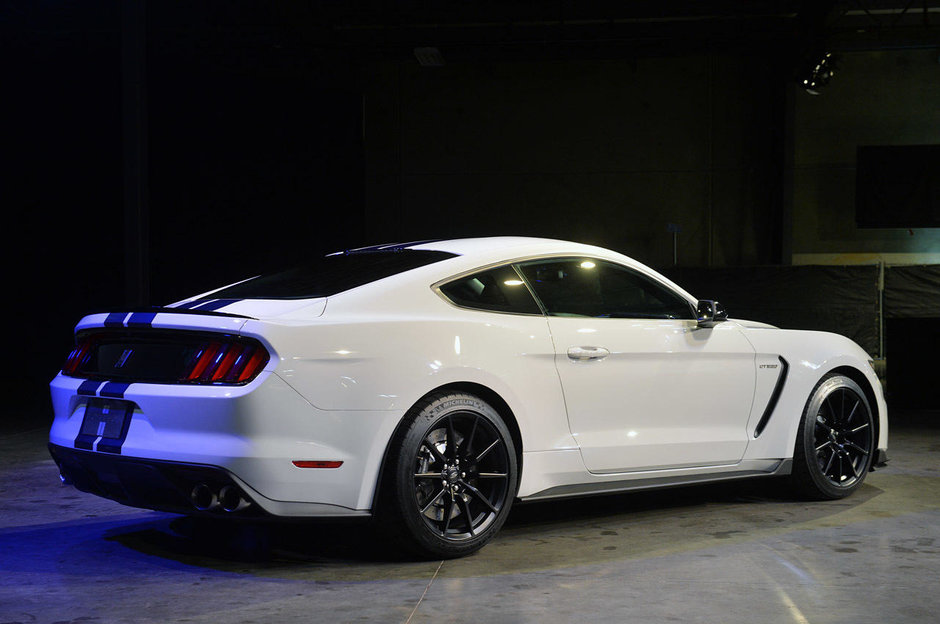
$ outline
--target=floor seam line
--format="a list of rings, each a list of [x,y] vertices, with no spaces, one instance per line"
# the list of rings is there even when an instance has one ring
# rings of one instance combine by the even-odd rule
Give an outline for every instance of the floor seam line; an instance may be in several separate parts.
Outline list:
[[[437,576],[445,560],[441,560],[437,568],[428,583],[414,608],[405,622],[405,624],[410,624],[417,610],[424,599],[427,593]]]

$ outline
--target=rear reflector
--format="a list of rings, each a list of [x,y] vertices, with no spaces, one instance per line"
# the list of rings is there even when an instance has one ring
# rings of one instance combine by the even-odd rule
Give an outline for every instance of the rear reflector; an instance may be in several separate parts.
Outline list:
[[[291,463],[300,468],[339,468],[343,463],[343,461],[306,460],[295,460]]]

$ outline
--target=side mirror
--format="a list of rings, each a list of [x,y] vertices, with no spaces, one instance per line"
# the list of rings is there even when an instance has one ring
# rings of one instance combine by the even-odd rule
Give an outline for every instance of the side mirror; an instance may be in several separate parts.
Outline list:
[[[717,323],[725,321],[728,319],[727,313],[719,302],[710,300],[700,300],[697,304],[696,314],[699,327],[708,328],[712,327]]]

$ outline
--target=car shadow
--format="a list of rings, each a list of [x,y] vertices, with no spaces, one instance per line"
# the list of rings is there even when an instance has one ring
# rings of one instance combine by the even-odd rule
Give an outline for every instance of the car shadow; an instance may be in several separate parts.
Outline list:
[[[459,568],[468,574],[518,571],[543,567],[589,563],[659,552],[664,548],[703,548],[727,539],[756,539],[859,506],[882,492],[867,483],[851,497],[837,501],[809,502],[793,497],[786,488],[770,480],[753,480],[522,504],[514,507],[499,536],[478,554],[460,561]],[[344,523],[302,522],[238,522],[189,517],[168,517],[161,521],[112,527],[105,534],[106,539],[137,552],[185,564],[224,571],[291,578],[308,576],[341,580],[375,578],[409,578],[425,574],[428,564],[395,547],[371,520]]]
[[[371,521],[359,520],[343,523],[326,523],[314,521],[260,522],[239,521],[196,517],[179,517],[133,531],[112,530],[106,538],[147,554],[192,561],[212,567],[228,568],[233,564],[249,563],[259,567],[278,567],[292,563],[353,562],[371,562],[376,563],[410,561],[418,560],[401,552],[388,542]]]

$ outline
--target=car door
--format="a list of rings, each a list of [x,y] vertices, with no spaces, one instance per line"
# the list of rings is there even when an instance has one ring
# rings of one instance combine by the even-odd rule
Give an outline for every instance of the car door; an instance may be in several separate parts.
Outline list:
[[[563,388],[571,432],[577,440],[587,469],[598,474],[734,464],[742,458],[748,442],[746,427],[753,398],[755,378],[755,351],[733,323],[718,323],[712,328],[698,327],[690,302],[660,282],[629,267],[599,258],[552,258],[522,263],[517,267],[547,312],[556,353],[556,366]]]

